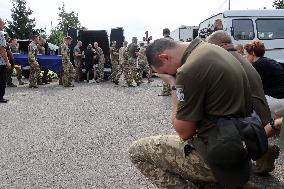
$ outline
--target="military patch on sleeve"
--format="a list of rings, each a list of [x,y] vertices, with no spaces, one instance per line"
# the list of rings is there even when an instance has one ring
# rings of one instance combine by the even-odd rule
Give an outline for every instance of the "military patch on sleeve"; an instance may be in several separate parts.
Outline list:
[[[176,88],[176,96],[178,101],[183,102],[185,101],[184,88],[184,86],[182,85],[177,85]]]

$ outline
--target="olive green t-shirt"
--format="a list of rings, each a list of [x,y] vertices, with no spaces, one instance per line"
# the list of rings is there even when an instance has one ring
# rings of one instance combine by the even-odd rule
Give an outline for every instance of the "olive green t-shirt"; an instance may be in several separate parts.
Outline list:
[[[229,49],[228,51],[240,62],[243,67],[244,71],[245,71],[250,85],[252,97],[252,100],[253,108],[257,114],[258,114],[261,119],[262,123],[263,126],[267,125],[270,122],[271,118],[271,114],[264,92],[261,78],[260,76],[256,70],[252,65],[251,63],[250,63],[235,50],[233,49]]]
[[[197,38],[188,47],[182,59],[183,64],[178,70],[176,78],[176,92],[178,101],[178,105],[176,117],[178,120],[191,121],[197,121],[197,132],[198,136],[207,138],[206,131],[214,125],[206,119],[208,115],[223,116],[228,116],[232,115],[242,117],[250,116],[251,110],[251,93],[248,80],[245,72],[241,65],[230,53],[218,46],[206,43]]]

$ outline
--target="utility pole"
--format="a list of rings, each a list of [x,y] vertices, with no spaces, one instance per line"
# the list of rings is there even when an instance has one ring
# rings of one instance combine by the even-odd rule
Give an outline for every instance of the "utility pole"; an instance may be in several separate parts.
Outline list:
[[[231,8],[231,1],[229,0],[229,5],[228,10],[232,9]],[[283,1],[284,1],[284,0],[283,0]]]

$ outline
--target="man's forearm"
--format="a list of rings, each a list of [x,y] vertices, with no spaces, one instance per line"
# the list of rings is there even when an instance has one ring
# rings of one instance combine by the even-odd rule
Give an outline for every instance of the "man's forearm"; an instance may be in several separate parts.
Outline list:
[[[176,119],[177,105],[178,101],[177,103],[176,91],[174,90],[171,91],[172,106],[172,122],[174,125],[174,120]]]
[[[4,60],[6,64],[6,65],[10,63],[9,62],[7,52],[5,48],[0,48],[0,53]]]

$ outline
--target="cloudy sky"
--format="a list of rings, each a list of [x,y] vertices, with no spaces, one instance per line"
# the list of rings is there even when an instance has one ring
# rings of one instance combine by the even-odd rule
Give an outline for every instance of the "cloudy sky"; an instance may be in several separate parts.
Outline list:
[[[65,2],[67,11],[74,11],[78,13],[81,24],[89,29],[96,30],[101,30],[102,29],[110,31],[111,28],[120,27],[124,28],[126,39],[128,40],[133,36],[137,36],[141,40],[146,30],[155,38],[161,37],[162,29],[168,27],[171,31],[182,25],[198,25],[203,20],[215,14],[228,9],[228,0],[141,0],[139,1],[131,0],[51,0],[27,0],[27,4],[33,11],[32,17],[35,17],[38,28],[47,28],[47,33],[49,33],[52,21],[54,27],[57,23],[57,19],[58,7],[62,6],[62,3]],[[273,0],[231,0],[231,10],[250,9],[261,9],[265,8],[272,9]],[[10,20],[10,18],[12,5],[11,0],[1,0],[0,13],[0,17]]]

